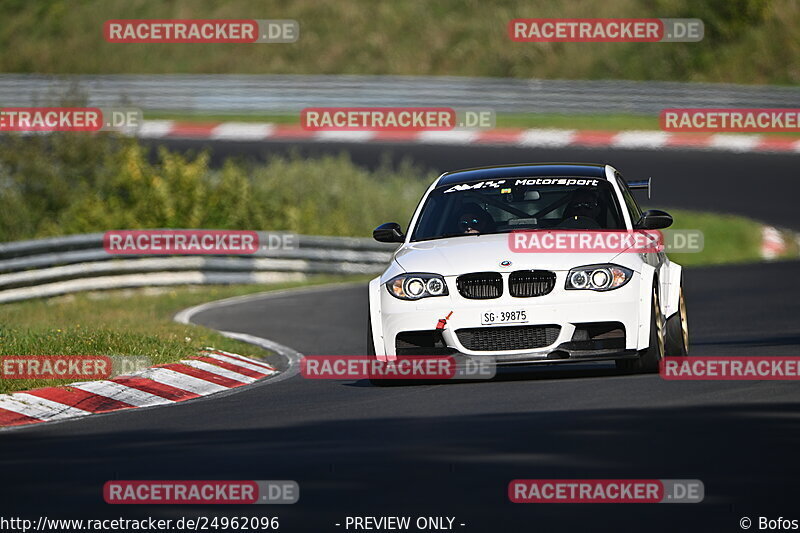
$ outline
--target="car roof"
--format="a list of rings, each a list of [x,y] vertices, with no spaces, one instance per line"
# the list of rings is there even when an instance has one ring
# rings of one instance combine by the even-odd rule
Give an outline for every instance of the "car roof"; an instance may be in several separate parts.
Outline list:
[[[448,172],[442,175],[436,186],[447,185],[485,179],[495,179],[513,177],[556,177],[560,176],[579,177],[606,178],[605,164],[579,163],[533,163],[529,164],[519,164],[481,167]]]

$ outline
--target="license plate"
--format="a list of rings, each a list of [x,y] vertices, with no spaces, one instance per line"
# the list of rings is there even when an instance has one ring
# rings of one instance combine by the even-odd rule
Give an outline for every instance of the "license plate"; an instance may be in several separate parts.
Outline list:
[[[481,325],[508,324],[519,324],[528,322],[527,312],[524,310],[510,310],[494,311],[490,310],[481,313]]]

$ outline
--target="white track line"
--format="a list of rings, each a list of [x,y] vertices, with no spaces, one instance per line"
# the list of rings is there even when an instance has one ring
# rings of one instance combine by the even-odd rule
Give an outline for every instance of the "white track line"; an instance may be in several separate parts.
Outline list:
[[[246,302],[292,296],[296,294],[323,292],[340,289],[344,287],[359,284],[361,282],[347,282],[320,286],[304,287],[265,292],[228,298],[191,307],[178,312],[173,319],[177,322],[185,324],[196,325],[191,320],[197,313]],[[283,356],[288,362],[287,368],[265,382],[269,384],[280,382],[299,374],[299,370],[302,354],[291,348],[265,338],[243,333],[219,330],[223,336],[258,346]],[[241,364],[240,360],[234,364]]]

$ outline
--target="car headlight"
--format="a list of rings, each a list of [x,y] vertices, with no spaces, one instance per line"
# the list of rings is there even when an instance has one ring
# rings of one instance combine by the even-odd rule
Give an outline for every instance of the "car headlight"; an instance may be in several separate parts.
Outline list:
[[[611,264],[605,265],[589,265],[575,268],[570,270],[567,276],[565,289],[570,290],[583,290],[606,291],[616,289],[626,284],[632,277],[633,271],[627,268]]]
[[[386,283],[387,290],[394,296],[400,299],[407,300],[416,300],[427,297],[445,296],[449,294],[443,277],[437,274],[417,273],[409,273],[399,275],[393,278]]]

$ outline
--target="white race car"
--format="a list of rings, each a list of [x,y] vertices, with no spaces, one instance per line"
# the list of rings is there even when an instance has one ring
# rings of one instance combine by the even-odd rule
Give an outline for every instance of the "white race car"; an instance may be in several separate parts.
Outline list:
[[[626,183],[614,167],[598,164],[526,164],[462,170],[443,174],[429,187],[412,217],[407,235],[397,223],[386,223],[373,230],[375,240],[400,244],[387,270],[369,283],[368,353],[385,362],[409,355],[490,356],[497,365],[523,365],[615,360],[619,369],[635,372],[656,372],[664,355],[688,355],[688,325],[682,287],[682,268],[660,251],[586,251],[525,253],[512,248],[510,235],[561,231],[596,234],[613,230],[630,234],[669,227],[673,217],[662,211],[641,211],[630,189],[649,188],[649,182]]]

